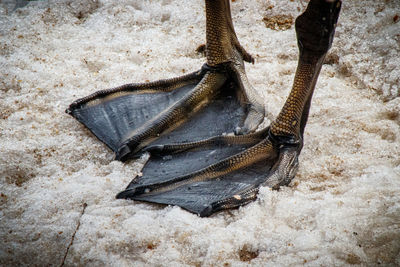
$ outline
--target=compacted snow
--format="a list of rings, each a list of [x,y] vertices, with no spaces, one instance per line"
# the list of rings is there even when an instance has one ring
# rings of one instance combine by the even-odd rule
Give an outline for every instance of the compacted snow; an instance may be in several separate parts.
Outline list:
[[[15,2],[0,1],[0,265],[165,266],[215,266],[276,265],[281,266],[306,265],[314,266],[369,265],[400,266],[400,0],[344,1],[334,43],[318,82],[305,135],[305,145],[300,158],[300,170],[290,186],[277,191],[262,188],[258,200],[237,210],[219,213],[209,218],[201,218],[176,207],[166,207],[125,200],[115,200],[115,195],[124,188],[140,170],[144,159],[124,164],[112,160],[114,154],[78,122],[63,112],[71,102],[95,91],[133,82],[143,82],[172,77],[196,70],[205,62],[205,57],[195,51],[205,40],[204,1],[147,0],[115,1],[32,1],[27,5],[14,10]],[[238,0],[232,2],[232,13],[237,34],[242,44],[256,58],[256,63],[246,65],[249,79],[262,95],[268,112],[265,125],[277,115],[290,89],[297,62],[297,47],[294,29],[289,16],[296,17],[304,8],[308,1]]]

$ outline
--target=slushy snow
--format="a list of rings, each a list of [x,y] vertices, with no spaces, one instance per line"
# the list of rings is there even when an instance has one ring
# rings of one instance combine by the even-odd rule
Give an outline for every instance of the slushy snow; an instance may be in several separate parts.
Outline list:
[[[0,265],[157,266],[313,266],[374,265],[391,266],[400,265],[400,9],[400,0],[344,1],[333,46],[318,81],[305,134],[305,144],[301,155],[299,172],[290,185],[278,191],[263,187],[256,201],[238,209],[219,213],[209,218],[201,218],[178,207],[167,207],[126,200],[116,200],[115,195],[126,187],[133,177],[140,172],[144,159],[124,164],[113,160],[113,153],[83,126],[64,112],[71,102],[99,90],[134,82],[143,82],[178,76],[199,69],[206,59],[195,49],[205,42],[205,14],[203,1],[151,0],[109,1],[65,0],[61,1],[30,1],[28,5],[14,10],[14,2],[0,1]],[[265,16],[289,15],[295,18],[304,9],[307,1],[249,0],[232,1],[232,17],[241,44],[256,58],[256,64],[246,64],[249,79],[263,97],[268,114],[264,124],[268,124],[279,112],[291,88],[298,56],[294,26],[287,30],[272,30],[262,21]]]

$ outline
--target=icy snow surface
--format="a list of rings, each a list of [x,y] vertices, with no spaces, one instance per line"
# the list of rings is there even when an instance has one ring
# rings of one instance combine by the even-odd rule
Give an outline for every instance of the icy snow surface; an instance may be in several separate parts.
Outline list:
[[[210,218],[200,218],[177,207],[166,207],[115,199],[116,193],[123,189],[140,170],[141,161],[124,164],[112,160],[114,154],[78,122],[63,112],[72,101],[96,91],[132,82],[142,82],[172,77],[196,70],[205,62],[205,58],[194,50],[205,41],[204,1],[151,0],[101,1],[34,1],[14,11],[11,1],[0,1],[0,265],[50,265],[115,266],[253,266],[278,265],[340,266],[353,264],[391,266],[400,264],[400,100],[399,96],[400,58],[400,0],[345,1],[328,63],[324,65],[317,86],[306,131],[299,172],[290,186],[275,192],[263,187],[257,201],[236,210],[218,213]],[[255,56],[256,64],[247,66],[248,78],[264,97],[268,113],[266,124],[278,113],[291,87],[297,60],[297,47],[293,25],[289,30],[275,30],[265,27],[264,16],[289,15],[296,17],[304,8],[307,1],[251,0],[237,0],[232,3],[232,13],[237,34],[243,46]]]

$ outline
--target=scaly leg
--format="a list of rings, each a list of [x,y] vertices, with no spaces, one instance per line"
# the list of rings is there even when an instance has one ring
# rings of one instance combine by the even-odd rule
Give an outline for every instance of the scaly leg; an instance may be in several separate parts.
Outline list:
[[[242,103],[246,104],[248,109],[248,113],[241,126],[236,129],[236,134],[245,134],[254,131],[264,118],[265,113],[263,104],[259,95],[249,82],[246,75],[243,60],[254,63],[254,59],[245,50],[240,44],[234,30],[231,16],[229,0],[206,0],[206,10],[207,26],[206,30],[207,46],[207,64],[214,67],[222,66],[225,64],[231,77],[240,88],[239,92]]]
[[[296,19],[296,30],[299,49],[300,53],[296,72],[292,89],[281,111],[275,121],[271,123],[269,130],[269,135],[267,139],[273,144],[278,155],[274,164],[265,180],[261,185],[276,188],[280,186],[289,184],[297,172],[298,168],[298,157],[303,146],[303,136],[309,112],[312,96],[323,62],[328,51],[332,44],[337,21],[341,7],[341,0],[311,0],[308,5],[306,11]],[[215,203],[207,209],[207,214],[219,210],[231,208],[247,203],[255,199],[258,191],[258,187],[253,187],[228,198]]]
[[[281,111],[276,119],[270,126],[271,140],[278,144],[281,144],[279,161],[274,167],[274,173],[266,184],[273,187],[281,185],[288,184],[297,172],[298,164],[298,157],[303,146],[303,134],[307,122],[312,95],[324,60],[327,53],[332,44],[337,21],[341,7],[341,0],[311,0],[305,12],[296,19],[296,31],[300,55],[292,89]]]

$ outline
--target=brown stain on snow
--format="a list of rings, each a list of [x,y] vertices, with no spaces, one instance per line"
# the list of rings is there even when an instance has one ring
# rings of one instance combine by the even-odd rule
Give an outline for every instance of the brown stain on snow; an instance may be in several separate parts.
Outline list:
[[[294,22],[294,18],[290,15],[278,14],[280,15],[276,15],[272,16],[266,15],[263,19],[263,21],[266,27],[271,29],[273,30],[282,31],[290,29]]]
[[[250,249],[247,245],[244,245],[238,252],[239,257],[242,262],[249,262],[253,259],[257,257],[259,254],[258,250],[255,251]]]

